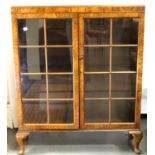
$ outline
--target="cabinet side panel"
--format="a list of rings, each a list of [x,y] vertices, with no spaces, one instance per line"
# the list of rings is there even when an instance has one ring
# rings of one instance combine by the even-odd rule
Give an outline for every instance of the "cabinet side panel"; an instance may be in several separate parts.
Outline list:
[[[136,128],[139,128],[140,126],[140,120],[141,104],[142,88],[142,77],[143,61],[143,52],[144,36],[144,13],[141,13],[140,15],[139,30],[139,41],[138,46],[139,44],[138,55],[138,69],[137,67],[138,71],[137,84],[137,97],[136,112],[136,119],[135,117]]]
[[[20,74],[20,69],[19,58],[18,43],[18,28],[16,15],[12,15],[12,24],[13,40],[13,44],[14,56],[14,60],[16,72],[16,94],[17,92],[16,97],[17,104],[18,114],[18,127],[21,128],[22,128],[23,124],[23,114],[21,95],[22,97],[21,93],[21,89]]]

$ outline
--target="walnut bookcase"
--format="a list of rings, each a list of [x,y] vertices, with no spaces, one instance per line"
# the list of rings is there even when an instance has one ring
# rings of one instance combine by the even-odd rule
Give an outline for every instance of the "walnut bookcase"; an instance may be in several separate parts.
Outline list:
[[[17,98],[19,129],[16,136],[19,146],[19,154],[24,154],[24,140],[28,137],[31,132],[74,131],[91,131],[95,130],[110,131],[127,131],[134,139],[134,152],[140,153],[139,144],[142,138],[143,133],[140,129],[140,115],[141,103],[142,81],[143,42],[144,28],[144,6],[60,6],[58,7],[12,7],[13,42],[14,48],[14,55],[16,70]]]

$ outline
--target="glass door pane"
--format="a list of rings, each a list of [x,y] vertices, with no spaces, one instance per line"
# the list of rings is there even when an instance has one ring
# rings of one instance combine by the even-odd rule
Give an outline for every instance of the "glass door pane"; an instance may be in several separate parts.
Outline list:
[[[137,49],[138,51],[137,47],[113,47],[112,50],[112,71],[137,71]]]
[[[96,75],[92,74],[93,75],[88,74],[90,75],[85,75],[85,98],[86,98],[90,97],[89,98],[93,97],[94,98],[98,98],[109,97],[109,75],[105,74],[100,74],[102,75],[94,74]]]
[[[47,106],[45,101],[23,101],[23,113],[24,123],[32,124],[45,123],[47,122]]]
[[[89,45],[94,44],[92,45],[101,44],[109,44],[110,32],[110,20],[108,19],[102,19],[104,18],[100,19],[99,18],[97,19],[85,19],[84,22],[84,41],[85,39],[84,43],[87,45]]]
[[[73,101],[51,101],[50,103],[49,101],[50,115],[50,123],[74,123],[74,112]]]
[[[33,99],[46,98],[46,79],[45,75],[21,75],[22,89],[22,97],[26,99]]]
[[[48,53],[48,72],[72,72],[73,70],[73,53],[72,48],[49,48],[47,49]]]
[[[135,116],[135,100],[125,100],[121,99],[123,100],[112,100],[112,113],[111,118],[112,116],[112,122],[134,122]]]
[[[138,19],[136,18],[116,18],[112,20],[113,25],[112,27],[113,39],[112,37],[113,44],[138,44]]]
[[[20,68],[22,73],[45,73],[46,68],[45,67],[45,52],[44,48],[20,48],[19,50],[20,64]]]
[[[49,75],[48,78],[48,86],[49,86],[48,90],[49,90],[48,92],[49,98],[57,98],[72,99],[73,97],[73,75]]]
[[[47,19],[46,22],[47,41],[47,45],[72,45],[72,19]]]
[[[129,74],[125,73],[127,74],[123,73],[125,74],[112,74],[112,89],[111,91],[112,97],[136,97],[136,74]]]
[[[109,121],[108,117],[109,113],[108,108],[108,100],[85,100],[85,122],[88,123],[100,123],[107,122]]]
[[[104,71],[102,72],[106,71],[109,71],[109,48],[107,47],[85,47],[84,52],[85,69],[86,73],[87,71],[89,72],[93,71],[94,72],[101,71],[99,72]]]
[[[19,45],[44,45],[44,23],[43,19],[18,19],[18,31],[19,37],[18,35],[19,39]]]

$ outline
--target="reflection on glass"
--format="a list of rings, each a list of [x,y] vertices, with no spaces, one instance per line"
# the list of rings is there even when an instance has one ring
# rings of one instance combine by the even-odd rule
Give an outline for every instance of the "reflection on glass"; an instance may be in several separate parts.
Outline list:
[[[43,75],[23,75],[21,76],[22,94],[23,98],[45,98],[46,96],[46,83],[45,76]]]
[[[48,78],[48,82],[49,82],[48,86],[49,92],[49,98],[73,98],[73,80],[72,75],[49,75]]]
[[[86,101],[85,99],[85,122],[88,123],[97,123],[108,122],[109,119],[108,114],[108,100],[104,100],[100,101],[99,100],[93,101],[95,100],[91,101]]]
[[[138,19],[134,18],[117,18],[112,20],[113,22],[113,31],[112,29],[113,34],[112,39],[113,37],[113,44],[138,44]]]
[[[73,123],[74,118],[73,113],[73,102],[63,101],[52,101],[54,102],[49,102],[50,118],[50,123]]]
[[[47,37],[47,44],[50,45],[50,44],[53,45],[71,45],[72,43],[72,20],[70,19],[47,19],[46,21]]]
[[[23,117],[24,123],[32,124],[33,123],[46,123],[47,121],[47,109],[46,102],[41,102],[43,101],[34,102],[30,101],[28,102],[23,102]]]
[[[113,47],[112,52],[113,50],[112,55],[112,70],[115,71],[136,71],[137,69],[137,47]]]
[[[112,122],[134,122],[135,116],[135,100],[112,100]]]
[[[72,50],[71,48],[48,48],[48,72],[72,72],[73,61]]]
[[[37,72],[45,72],[45,57],[44,48],[21,48],[19,49],[20,61],[20,68],[22,73],[26,72],[30,73]]]
[[[18,25],[19,41],[19,45],[43,45],[44,43],[44,32],[43,23],[43,19],[18,19]]]
[[[108,44],[109,42],[109,34],[110,20],[108,19],[85,19],[84,22],[84,27],[85,33],[84,35],[85,39],[84,43],[87,44]]]
[[[109,75],[106,74],[102,75],[104,74],[100,75],[102,74],[98,75],[85,75],[85,98],[88,97],[108,97],[109,93]]]
[[[85,71],[108,71],[109,69],[109,48],[105,48],[101,47],[97,48],[98,47],[92,48],[92,47],[90,48],[85,48],[84,54],[85,62]]]
[[[136,93],[136,74],[112,74],[112,97],[135,97]]]

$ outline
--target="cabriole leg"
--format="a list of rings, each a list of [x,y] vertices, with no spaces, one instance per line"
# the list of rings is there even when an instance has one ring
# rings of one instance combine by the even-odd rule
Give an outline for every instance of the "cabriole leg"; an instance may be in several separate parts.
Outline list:
[[[137,131],[130,131],[128,132],[129,136],[132,136],[133,137],[134,145],[134,152],[138,154],[142,153],[141,152],[140,146],[139,146],[141,141],[143,137],[143,132],[139,130]]]
[[[24,141],[28,138],[29,134],[28,132],[17,132],[16,135],[16,137],[19,147],[18,155],[24,155],[25,147]]]

